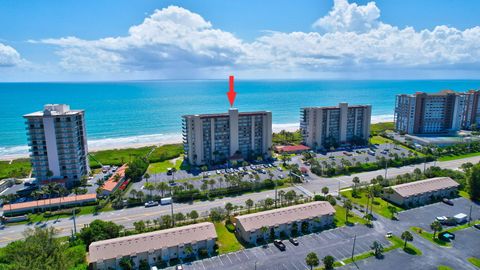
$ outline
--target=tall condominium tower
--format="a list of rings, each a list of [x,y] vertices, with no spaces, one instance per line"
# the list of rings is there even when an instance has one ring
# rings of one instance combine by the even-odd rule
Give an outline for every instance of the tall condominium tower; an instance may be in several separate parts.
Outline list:
[[[44,106],[44,110],[24,115],[26,121],[28,140],[28,144],[30,148],[30,157],[33,170],[33,176],[38,180],[45,183],[52,179],[59,180],[63,180],[67,186],[72,186],[75,182],[80,181],[83,176],[89,174],[88,156],[85,123],[83,110],[70,110],[70,106],[63,104],[49,104]]]
[[[353,144],[360,145],[366,143],[370,135],[371,105],[354,105],[350,106],[346,103],[341,103],[337,106],[333,107],[309,107],[301,109],[300,126],[304,144],[314,149],[327,149],[347,144]]]
[[[438,93],[428,93],[418,92],[414,94],[402,94],[396,96],[395,111],[395,127],[397,131],[409,134],[433,134],[446,133],[463,129],[470,129],[474,123],[477,127],[480,122],[480,114],[478,101],[480,92],[474,90],[464,93],[460,93],[449,90],[445,90]]]
[[[236,159],[251,159],[260,156],[269,158],[272,141],[272,113],[267,111],[239,113],[237,109],[231,108],[228,113],[193,115],[183,115],[183,135],[185,155],[190,164],[196,165],[200,165]]]

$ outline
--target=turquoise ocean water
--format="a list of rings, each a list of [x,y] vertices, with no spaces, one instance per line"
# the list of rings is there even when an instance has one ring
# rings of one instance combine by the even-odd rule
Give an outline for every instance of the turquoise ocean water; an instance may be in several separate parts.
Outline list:
[[[226,112],[229,107],[228,99],[225,94],[228,90],[228,80],[203,81],[152,81],[130,82],[80,83],[0,83],[0,156],[22,154],[27,152],[25,127],[22,115],[31,112],[41,110],[45,103],[69,103],[72,109],[85,109],[88,139],[92,148],[106,148],[115,146],[165,142],[179,139],[181,130],[181,115],[203,113]],[[417,91],[434,92],[444,89],[463,91],[480,88],[480,81],[467,80],[375,81],[329,81],[275,80],[248,81],[236,80],[234,90],[238,93],[235,105],[240,111],[265,110],[272,110],[274,129],[293,127],[299,123],[299,109],[304,106],[316,106],[335,105],[343,101],[353,104],[372,104],[373,121],[392,119],[395,95],[401,93],[413,93]]]

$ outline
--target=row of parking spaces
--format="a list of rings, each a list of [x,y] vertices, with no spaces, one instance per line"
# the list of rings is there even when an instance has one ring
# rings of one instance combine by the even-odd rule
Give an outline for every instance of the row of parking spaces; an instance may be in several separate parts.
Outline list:
[[[464,198],[458,198],[451,201],[455,204],[452,206],[448,205],[442,202],[440,202],[411,209],[400,212],[398,215],[399,220],[409,226],[417,226],[430,231],[430,224],[434,221],[437,216],[442,216],[451,217],[459,213],[463,213],[469,215],[470,211],[470,207],[472,207],[472,220],[480,219],[480,206],[471,202]]]
[[[306,254],[313,251],[321,258],[328,255],[334,256],[337,261],[351,256],[354,236],[357,235],[355,246],[355,254],[363,253],[370,250],[370,245],[375,241],[379,242],[385,247],[390,245],[389,241],[379,234],[364,226],[355,226],[353,227],[343,227],[298,237],[299,246],[295,246],[287,240],[282,241],[286,245],[286,250],[282,252],[277,247],[272,244],[252,248],[233,253],[227,254],[205,259],[184,265],[185,269],[193,269],[197,270],[212,269],[251,269],[256,266],[259,269],[307,269],[305,262]]]

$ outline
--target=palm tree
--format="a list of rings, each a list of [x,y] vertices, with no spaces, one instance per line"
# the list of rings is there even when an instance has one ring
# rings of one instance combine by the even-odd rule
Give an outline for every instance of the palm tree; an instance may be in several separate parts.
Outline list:
[[[401,239],[404,240],[404,249],[406,248],[407,242],[408,240],[408,242],[413,241],[413,237],[411,233],[408,231],[404,231],[401,235]]]
[[[352,205],[351,201],[347,199],[344,203],[343,206],[346,211],[346,223],[348,223],[348,221],[349,211],[352,210]]]
[[[380,257],[383,251],[383,249],[384,249],[382,244],[376,241],[375,240],[372,244],[371,248],[374,252],[374,254],[376,257]]]
[[[433,240],[436,236],[436,233],[442,230],[443,228],[440,222],[438,221],[434,221],[430,226],[430,227],[433,231]]]
[[[172,181],[176,180],[175,179],[175,176],[174,176],[177,170],[175,167],[171,169],[172,177]]]
[[[253,200],[249,199],[248,198],[245,202],[246,208],[247,206],[247,211],[250,212],[250,210],[254,203]]]
[[[168,185],[164,182],[161,182],[159,183],[155,186],[156,190],[160,192],[162,197],[164,197],[164,194],[167,189],[168,189]]]
[[[260,229],[260,231],[262,234],[262,236],[266,243],[266,239],[265,235],[268,231],[268,227],[264,226],[263,225]]]

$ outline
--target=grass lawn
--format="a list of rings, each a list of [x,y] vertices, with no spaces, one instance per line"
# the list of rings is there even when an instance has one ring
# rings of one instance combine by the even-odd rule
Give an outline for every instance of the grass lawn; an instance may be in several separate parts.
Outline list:
[[[163,161],[149,164],[147,171],[151,176],[155,173],[163,173],[167,172],[167,168],[176,168],[177,171],[181,169],[182,161],[183,163],[183,158],[178,158],[175,162],[175,164],[173,163],[174,159],[170,160]]]
[[[480,156],[480,152],[474,152],[476,153],[471,153],[459,155],[453,155],[443,156],[438,158],[439,161],[447,161],[460,159],[467,158],[471,157]]]
[[[418,227],[411,227],[411,230],[425,239],[433,243],[443,247],[450,247],[452,243],[444,241],[438,238],[437,237],[433,238],[433,234],[422,229]],[[438,237],[438,232],[437,235]]]
[[[215,225],[215,229],[218,237],[217,241],[218,247],[218,252],[219,254],[223,254],[233,252],[240,250],[244,248],[242,244],[239,242],[234,233],[228,230],[224,222],[218,222],[213,225]]]
[[[334,219],[334,222],[336,227],[340,227],[346,225],[346,210],[342,206],[336,205],[334,207],[336,211]],[[361,218],[354,214],[350,211],[349,214],[348,223],[351,224],[357,223],[364,224],[367,222],[362,218]]]
[[[384,131],[393,130],[395,129],[394,122],[381,122],[372,124],[371,123],[370,130],[372,134],[377,134]]]
[[[452,268],[447,266],[441,265],[439,266],[438,266],[437,270],[454,270]]]
[[[28,176],[30,172],[31,168],[30,162],[29,159],[16,159],[15,161],[14,159],[10,165],[10,161],[0,161],[0,179],[13,177],[18,178],[22,178]]]
[[[469,262],[475,266],[480,268],[480,259],[475,257],[471,257],[467,259]]]
[[[373,144],[378,144],[393,143],[393,141],[389,139],[376,135],[378,136],[372,136],[371,140],[370,138],[370,143]]]
[[[374,200],[373,204],[373,208],[372,208],[374,212],[383,216],[387,218],[391,218],[392,216],[391,212],[390,212],[388,207],[390,206],[395,208],[398,212],[405,210],[401,208],[390,203],[380,198],[375,197]],[[367,196],[362,192],[358,191],[359,197],[360,198],[356,198],[352,197],[352,191],[350,190],[346,190],[348,191],[344,191],[340,194],[349,199],[355,204],[361,205],[365,207],[367,203]]]
[[[454,227],[444,228],[444,231],[454,232],[465,229],[471,227],[476,224],[480,224],[480,220],[478,220],[470,222],[470,225],[467,223],[460,225]]]
[[[459,190],[459,194],[460,196],[465,198],[469,200],[470,200],[470,196],[469,193],[463,190]]]

